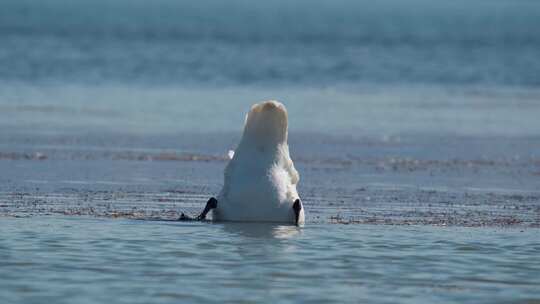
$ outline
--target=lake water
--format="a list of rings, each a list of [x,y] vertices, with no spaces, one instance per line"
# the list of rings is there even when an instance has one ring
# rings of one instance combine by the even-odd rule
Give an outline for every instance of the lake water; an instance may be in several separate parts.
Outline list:
[[[407,303],[534,303],[538,298],[540,281],[539,240],[537,230],[478,228],[450,228],[356,225],[308,225],[303,228],[254,224],[217,224],[95,219],[75,217],[2,218],[2,239],[0,243],[1,286],[0,299],[4,303],[85,303],[108,302],[120,303],[221,302],[297,302],[322,303],[334,302],[355,303],[366,301],[376,303],[402,302]]]
[[[279,302],[537,303],[540,299],[540,91],[540,2],[523,0],[431,1],[281,1],[255,4],[244,0],[195,2],[164,0],[66,1],[3,0],[0,12],[0,303],[18,303]],[[305,227],[176,221],[181,213],[197,214],[208,198],[220,192],[227,152],[238,143],[246,112],[254,102],[276,98],[288,106],[290,153],[301,176],[299,191],[307,211]]]
[[[277,99],[285,102],[291,114],[291,127],[294,131],[383,136],[402,134],[539,136],[540,132],[539,112],[540,60],[540,4],[534,1],[436,1],[416,0],[404,2],[394,0],[372,1],[275,1],[255,5],[243,0],[198,2],[161,0],[152,2],[119,0],[109,1],[19,1],[5,0],[0,15],[0,126],[4,132],[96,132],[159,133],[240,131],[243,117],[250,105],[258,100]]]

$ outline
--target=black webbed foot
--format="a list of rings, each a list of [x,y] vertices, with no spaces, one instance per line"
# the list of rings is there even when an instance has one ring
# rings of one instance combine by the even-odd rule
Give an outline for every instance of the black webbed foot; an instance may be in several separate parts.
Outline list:
[[[296,199],[292,207],[294,211],[295,215],[295,224],[298,225],[299,218],[300,212],[302,209],[303,208],[300,199]]]
[[[193,218],[189,216],[184,214],[185,213],[181,213],[181,215],[178,220],[179,221],[191,221],[195,220]]]
[[[197,220],[203,220],[205,219],[208,212],[213,209],[217,208],[217,206],[218,202],[216,198],[212,197],[211,197],[206,204],[205,208],[197,218]]]

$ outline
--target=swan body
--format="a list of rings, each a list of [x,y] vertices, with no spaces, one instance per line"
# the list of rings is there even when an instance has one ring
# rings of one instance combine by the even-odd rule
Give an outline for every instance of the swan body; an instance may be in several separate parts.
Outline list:
[[[276,101],[266,101],[253,105],[247,116],[241,140],[226,167],[224,175],[224,185],[217,198],[217,206],[212,211],[214,220],[223,221],[285,222],[299,224],[304,222],[304,211],[296,187],[299,181],[299,175],[290,157],[287,141],[288,133],[288,115],[284,105]]]

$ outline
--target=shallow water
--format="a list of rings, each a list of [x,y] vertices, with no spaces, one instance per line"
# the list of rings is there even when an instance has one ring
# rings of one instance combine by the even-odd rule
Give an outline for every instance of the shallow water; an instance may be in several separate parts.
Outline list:
[[[540,145],[540,139],[534,137],[520,138],[413,137],[382,140],[364,138],[302,135],[292,133],[290,142],[291,154],[300,173],[299,193],[307,209],[307,221],[314,223],[363,223],[408,225],[415,224],[473,226],[505,226],[540,227],[540,191],[538,179],[540,172],[540,160],[536,154]],[[39,134],[0,137],[4,139],[9,153],[0,153],[0,216],[35,216],[51,214],[78,215],[148,219],[177,219],[181,213],[198,214],[209,196],[217,196],[223,183],[223,172],[226,165],[225,151],[234,147],[238,137],[226,134],[179,136],[123,136],[119,135],[51,136]]]
[[[540,300],[540,259],[540,241],[537,230],[478,228],[440,228],[421,226],[323,225],[312,224],[304,227],[225,223],[221,224],[99,219],[79,217],[2,218],[1,226],[3,237],[0,241],[0,286],[0,300],[4,303],[74,303],[113,302],[117,303],[226,302],[337,302],[356,303],[363,301],[382,303],[394,302],[409,303],[530,303]]]
[[[221,1],[57,0],[4,0],[0,12],[0,303],[297,302],[540,303],[539,279],[540,175],[540,3],[536,1],[495,0],[491,1],[320,1],[275,1],[255,4],[242,0]],[[289,140],[291,155],[301,176],[299,191],[308,215],[305,228],[264,225],[189,223],[175,221],[181,213],[198,214],[209,196],[219,193],[228,151],[237,145],[245,114],[254,102],[275,98],[285,103],[289,113]]]

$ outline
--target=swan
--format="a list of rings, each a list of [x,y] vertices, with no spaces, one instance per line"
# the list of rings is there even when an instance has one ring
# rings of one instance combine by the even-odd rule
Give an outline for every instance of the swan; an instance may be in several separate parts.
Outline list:
[[[224,185],[217,198],[210,198],[198,219],[205,219],[208,212],[212,211],[213,220],[218,221],[278,222],[300,225],[304,223],[304,209],[296,188],[299,181],[299,175],[290,157],[287,141],[288,135],[288,115],[285,106],[280,102],[271,100],[258,103],[252,106],[246,117],[242,138],[235,151],[229,154],[231,158],[224,171]]]

